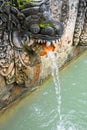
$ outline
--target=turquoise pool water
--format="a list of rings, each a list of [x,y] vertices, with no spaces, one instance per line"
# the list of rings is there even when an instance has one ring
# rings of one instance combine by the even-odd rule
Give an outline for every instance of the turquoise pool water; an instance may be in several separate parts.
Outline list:
[[[30,95],[26,97],[17,104],[13,106],[8,110],[7,110],[1,115],[0,116],[0,130],[57,130],[58,122],[59,119],[57,109],[57,103],[56,99],[55,86],[52,79],[47,80],[42,86],[39,86],[37,90]],[[61,95],[62,99],[61,110],[62,121],[61,122],[61,130],[87,130],[87,52],[86,52],[76,60],[74,61],[63,70],[59,73],[61,88]]]

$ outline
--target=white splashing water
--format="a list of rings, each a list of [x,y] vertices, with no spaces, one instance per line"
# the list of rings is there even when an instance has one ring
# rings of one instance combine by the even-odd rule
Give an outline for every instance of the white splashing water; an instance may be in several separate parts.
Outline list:
[[[54,52],[50,51],[47,53],[50,63],[51,61],[51,67],[52,71],[51,69],[53,80],[55,85],[55,89],[57,102],[57,110],[59,118],[59,120],[57,126],[57,130],[77,130],[77,129],[73,124],[73,123],[69,121],[67,117],[62,118],[61,107],[62,102],[61,97],[61,88],[59,80],[59,69],[57,64],[57,60],[55,55]]]

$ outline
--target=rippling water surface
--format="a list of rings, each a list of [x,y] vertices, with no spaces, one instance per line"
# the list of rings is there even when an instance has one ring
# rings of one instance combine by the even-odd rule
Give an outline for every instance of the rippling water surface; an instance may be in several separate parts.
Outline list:
[[[59,73],[61,88],[61,120],[60,120],[58,112],[58,103],[55,90],[55,86],[53,81],[54,80],[50,79],[47,81],[34,92],[21,101],[16,105],[12,107],[8,110],[2,115],[0,115],[0,130],[87,130],[87,51],[86,53],[75,61],[62,71]]]

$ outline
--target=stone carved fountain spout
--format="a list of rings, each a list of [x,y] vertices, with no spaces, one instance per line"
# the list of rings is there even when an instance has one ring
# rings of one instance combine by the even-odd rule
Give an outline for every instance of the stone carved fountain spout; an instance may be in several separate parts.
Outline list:
[[[63,32],[63,27],[61,23],[57,23],[50,18],[50,1],[48,0],[24,0],[26,1],[20,0],[0,0],[0,75],[4,76],[7,85],[8,84],[16,83],[19,84],[24,84],[28,77],[28,76],[27,72],[23,71],[27,68],[27,69],[32,66],[36,64],[40,63],[40,54],[44,55],[45,54],[41,53],[41,49],[44,43],[48,48],[48,46],[52,46],[52,50],[53,50],[56,42],[54,42],[60,38]]]

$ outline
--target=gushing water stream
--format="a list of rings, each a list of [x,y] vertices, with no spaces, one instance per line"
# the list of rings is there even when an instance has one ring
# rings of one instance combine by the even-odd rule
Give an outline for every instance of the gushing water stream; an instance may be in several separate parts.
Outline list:
[[[59,69],[57,65],[57,61],[54,53],[55,52],[49,51],[47,55],[48,55],[48,57],[51,62],[52,75],[55,86],[56,97],[58,105],[57,104],[57,109],[59,118],[59,122],[61,123],[62,119],[61,110],[61,89],[59,79]],[[60,130],[61,124],[60,124],[57,126],[57,130]]]
[[[57,60],[55,55],[54,52],[50,51],[47,53],[50,63],[51,61],[51,70],[52,68],[51,72],[55,86],[55,90],[57,103],[57,111],[59,119],[58,118],[57,130],[78,130],[74,127],[73,122],[72,124],[69,120],[68,122],[68,117],[69,115],[63,118],[62,117],[61,106],[62,102],[61,95],[61,88],[59,78],[59,69],[57,64]]]

